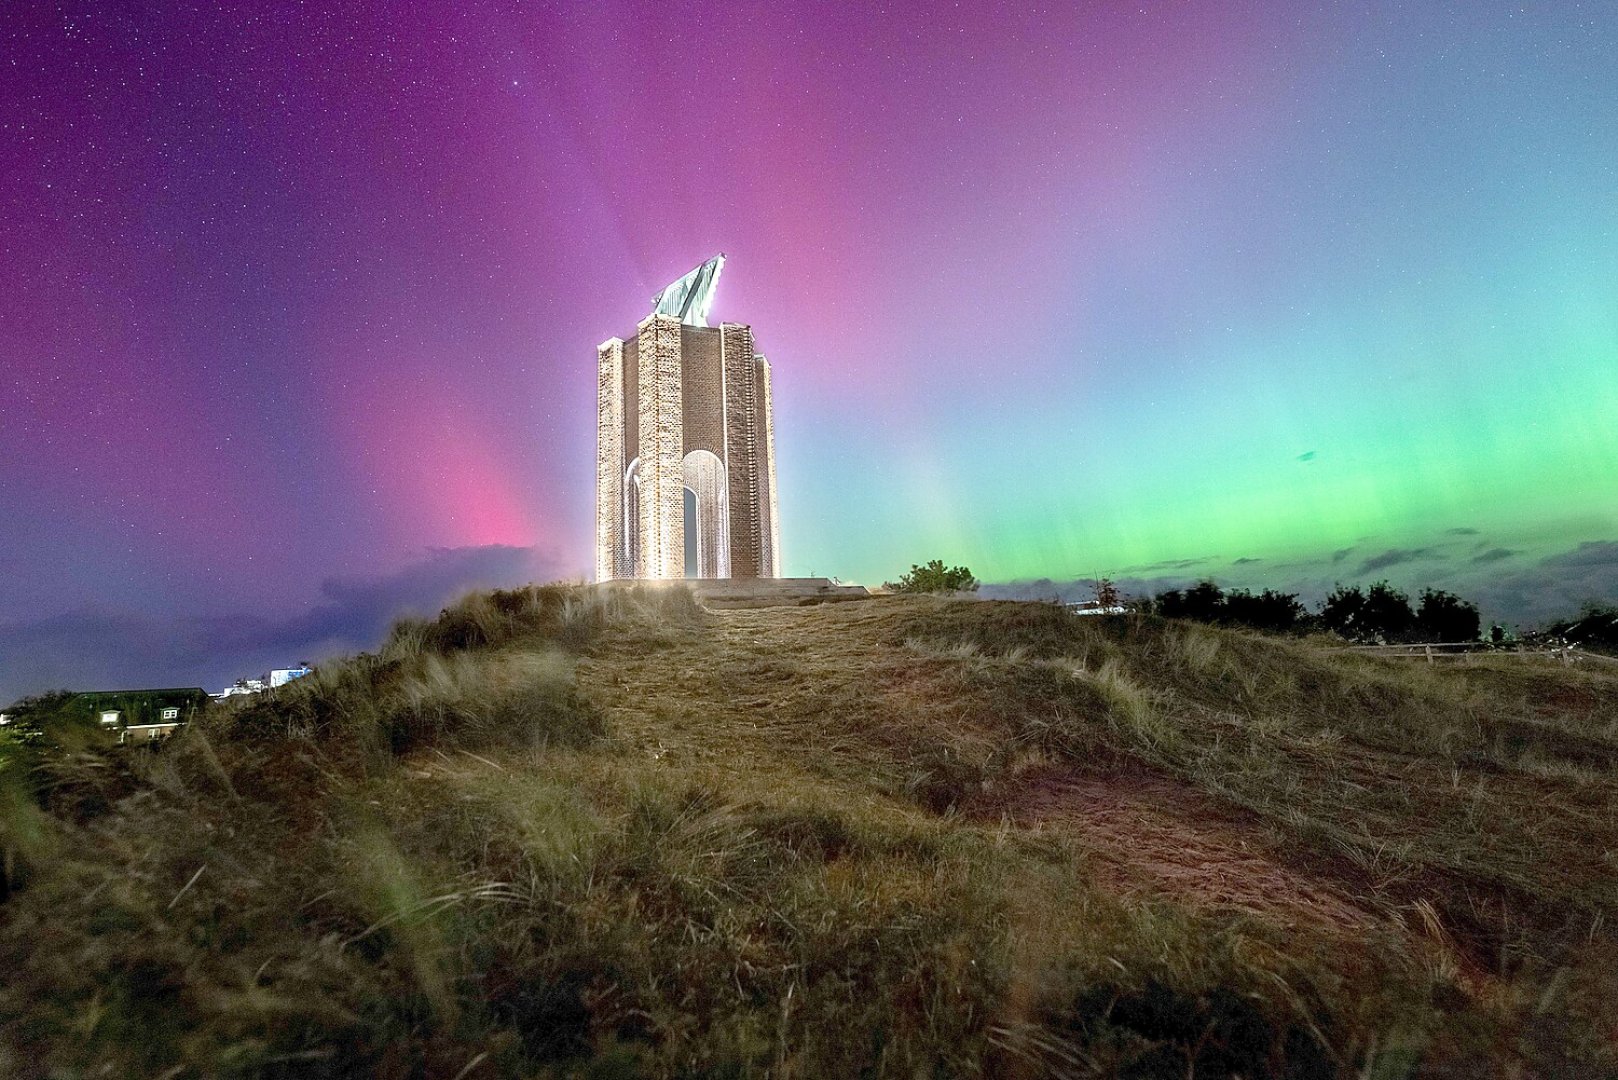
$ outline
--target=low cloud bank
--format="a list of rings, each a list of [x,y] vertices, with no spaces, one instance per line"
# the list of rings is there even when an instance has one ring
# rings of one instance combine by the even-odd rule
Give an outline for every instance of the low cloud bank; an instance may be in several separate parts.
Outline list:
[[[1345,574],[1343,564],[1353,549],[1341,549],[1310,560],[1269,565],[1243,557],[1227,564],[1232,570],[1187,576],[1189,569],[1214,563],[1212,558],[1173,560],[1124,570],[1114,581],[1126,595],[1153,595],[1172,588],[1183,588],[1207,575],[1226,587],[1273,588],[1297,594],[1312,608],[1338,584],[1367,584],[1384,578],[1412,592],[1424,587],[1443,588],[1479,604],[1484,619],[1527,628],[1574,615],[1588,602],[1618,603],[1618,541],[1588,541],[1562,552],[1535,558],[1484,540],[1410,548],[1388,548],[1359,562],[1353,574]],[[1045,578],[983,585],[981,595],[991,598],[1078,601],[1094,598],[1091,578],[1056,580]],[[1447,536],[1475,538],[1479,530],[1453,529]],[[1179,571],[1158,575],[1156,569]]]
[[[59,688],[82,689],[198,685],[212,691],[276,667],[374,648],[394,621],[404,615],[432,615],[465,591],[556,579],[561,571],[556,561],[531,548],[492,546],[431,550],[426,557],[395,572],[368,578],[332,578],[320,584],[320,600],[301,614],[278,620],[251,614],[160,620],[126,612],[78,611],[37,620],[0,625],[0,706],[28,694]]]

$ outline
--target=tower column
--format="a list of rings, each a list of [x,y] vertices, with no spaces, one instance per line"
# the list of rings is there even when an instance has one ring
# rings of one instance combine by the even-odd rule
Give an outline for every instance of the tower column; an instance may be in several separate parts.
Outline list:
[[[622,521],[624,462],[623,340],[612,338],[598,346],[598,415],[596,549],[596,580],[606,581],[623,575],[624,568],[619,565],[619,555],[625,539],[625,530],[633,524]]]
[[[721,324],[724,377],[726,461],[728,473],[731,520],[731,576],[737,578],[756,578],[767,574],[763,553],[764,537],[761,510],[761,459],[758,420],[758,380],[751,328],[743,324],[725,323]]]
[[[760,512],[763,536],[761,553],[764,562],[760,576],[773,578],[782,576],[773,422],[773,402],[770,364],[761,354],[756,358],[758,373],[759,437],[762,460]]]
[[[680,320],[673,316],[652,314],[638,326],[638,419],[640,495],[639,500],[639,562],[634,576],[647,579],[678,579],[684,577],[684,520],[682,380]]]

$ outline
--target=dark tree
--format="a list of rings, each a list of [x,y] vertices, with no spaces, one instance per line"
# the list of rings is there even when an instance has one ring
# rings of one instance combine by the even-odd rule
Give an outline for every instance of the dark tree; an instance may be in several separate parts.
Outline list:
[[[1242,626],[1265,631],[1283,633],[1297,631],[1308,617],[1307,611],[1294,594],[1268,589],[1258,594],[1242,589],[1225,592],[1214,581],[1204,581],[1186,590],[1169,590],[1158,595],[1152,609],[1158,614],[1170,618],[1181,618],[1225,625]]]
[[[1213,580],[1205,580],[1186,590],[1187,617],[1209,622],[1219,622],[1224,610],[1225,598],[1222,590]]]
[[[935,593],[972,592],[978,590],[978,582],[966,566],[946,567],[941,560],[935,559],[924,565],[915,565],[896,583],[887,583],[886,588],[901,593]]]
[[[1473,642],[1478,640],[1481,627],[1480,614],[1476,606],[1451,593],[1442,590],[1426,589],[1421,594],[1416,616],[1416,634],[1425,640],[1449,643]]]
[[[1211,580],[1206,580],[1186,590],[1169,590],[1158,595],[1156,603],[1157,613],[1165,617],[1189,619],[1207,622],[1218,622],[1223,610],[1224,595],[1219,586]]]
[[[1245,589],[1232,591],[1225,594],[1221,622],[1269,632],[1286,633],[1296,631],[1308,613],[1295,594],[1268,589],[1256,595]]]
[[[1415,627],[1415,616],[1407,595],[1383,581],[1375,584],[1367,591],[1362,617],[1364,633],[1372,640],[1395,642],[1409,639]]]
[[[1093,587],[1095,603],[1103,609],[1113,609],[1123,605],[1123,597],[1113,581],[1108,578],[1102,577],[1095,579]]]
[[[1346,639],[1353,641],[1361,640],[1364,629],[1364,620],[1366,597],[1359,587],[1338,584],[1322,603],[1319,613],[1320,622],[1324,628]]]

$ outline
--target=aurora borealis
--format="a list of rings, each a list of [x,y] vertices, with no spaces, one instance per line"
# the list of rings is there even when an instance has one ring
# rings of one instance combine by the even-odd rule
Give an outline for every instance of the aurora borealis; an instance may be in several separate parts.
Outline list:
[[[1484,600],[1486,617],[1534,619],[1618,587],[1618,9],[1603,3],[1270,3],[832,6],[470,3],[5,5],[0,31],[0,695],[107,679],[218,681],[299,651],[354,647],[398,606],[437,604],[454,587],[587,573],[591,547],[595,344],[632,328],[658,287],[719,250],[730,258],[713,315],[751,323],[773,365],[786,570],[877,582],[931,556],[969,564],[982,580],[1181,577],[1303,588],[1373,577],[1449,587]]]

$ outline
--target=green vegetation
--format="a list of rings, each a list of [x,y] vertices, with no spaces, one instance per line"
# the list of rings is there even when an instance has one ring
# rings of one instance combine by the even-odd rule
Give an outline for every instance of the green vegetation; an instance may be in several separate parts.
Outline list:
[[[924,565],[915,565],[896,582],[885,583],[885,588],[897,593],[912,594],[941,594],[975,592],[980,585],[966,566],[946,567],[942,561],[935,559]]]
[[[1481,624],[1477,606],[1443,590],[1424,589],[1415,608],[1407,594],[1381,581],[1364,590],[1357,586],[1338,585],[1312,616],[1295,594],[1266,589],[1257,595],[1245,589],[1225,590],[1209,579],[1186,589],[1171,589],[1134,606],[1143,612],[1228,626],[1290,634],[1329,632],[1351,641],[1366,643],[1428,642],[1462,643],[1479,641]]]
[[[403,623],[380,650],[206,715],[154,752],[66,740],[0,749],[0,833],[13,887],[0,916],[0,1075],[326,1076],[1205,1076],[1612,1075],[1618,1066],[1610,1003],[1617,993],[1618,677],[1516,658],[1411,666],[1155,615],[1084,619],[1052,605],[892,597],[851,604],[706,613],[681,589],[596,590],[550,587],[472,596],[433,621]]]

